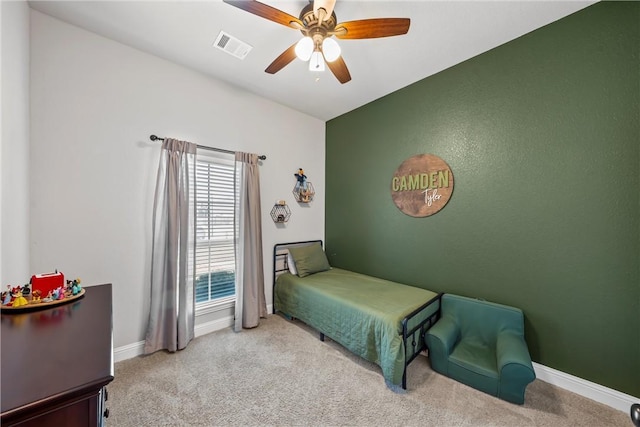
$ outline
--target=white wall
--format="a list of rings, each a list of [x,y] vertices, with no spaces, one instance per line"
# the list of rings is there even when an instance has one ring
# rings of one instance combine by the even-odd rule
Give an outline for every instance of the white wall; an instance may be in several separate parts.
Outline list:
[[[7,285],[21,285],[28,282],[30,277],[29,260],[29,81],[29,7],[25,1],[7,2],[3,0],[0,4],[1,24],[1,96],[2,102],[0,160],[0,283],[3,287]]]
[[[321,121],[164,60],[67,24],[36,11],[31,12],[31,267],[36,273],[58,269],[70,277],[80,277],[84,284],[114,283],[114,347],[132,345],[144,339],[148,314],[150,250],[153,196],[160,145],[149,141],[149,135],[169,136],[215,147],[266,154],[268,158],[261,167],[264,266],[267,302],[271,302],[271,253],[275,242],[324,237],[324,192],[325,124]],[[317,192],[313,205],[303,208],[294,203],[291,191],[295,183],[294,174],[298,167],[304,167]],[[276,227],[269,215],[274,200],[284,198],[290,202],[293,213],[285,228]]]

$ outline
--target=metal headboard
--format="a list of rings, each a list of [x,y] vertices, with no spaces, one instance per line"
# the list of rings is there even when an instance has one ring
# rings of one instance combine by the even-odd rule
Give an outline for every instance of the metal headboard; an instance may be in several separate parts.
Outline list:
[[[289,252],[289,248],[294,247],[304,246],[315,243],[319,243],[323,246],[323,240],[311,240],[307,241],[304,241],[281,243],[274,244],[273,257],[272,299],[272,310],[275,314],[275,288],[277,277],[282,274],[288,271],[288,265],[287,256]]]

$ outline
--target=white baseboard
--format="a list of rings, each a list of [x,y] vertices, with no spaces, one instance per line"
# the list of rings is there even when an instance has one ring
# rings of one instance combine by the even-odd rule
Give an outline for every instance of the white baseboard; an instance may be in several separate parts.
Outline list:
[[[135,343],[115,348],[114,349],[114,362],[118,362],[133,358],[143,354],[144,341],[140,341]]]
[[[624,412],[629,413],[631,405],[635,403],[640,403],[640,398],[629,395],[603,386],[543,365],[533,362],[534,370],[538,379],[590,399]]]
[[[234,320],[232,316],[227,316],[227,317],[201,324],[195,326],[194,333],[195,337],[197,337],[232,326]],[[144,354],[144,341],[140,341],[135,343],[119,347],[114,349],[114,362],[118,362],[139,356]]]
[[[213,332],[229,327],[233,326],[234,322],[233,316],[227,316],[227,317],[197,325],[195,327],[194,333],[196,337],[202,336],[207,334]]]
[[[586,380],[540,364],[533,362],[534,370],[538,379],[595,401],[606,405],[618,410],[628,413],[632,404],[636,403],[640,403],[640,398],[629,395]],[[224,318],[198,325],[195,328],[195,336],[197,337],[232,326],[234,320],[232,315]],[[114,349],[114,361],[117,362],[129,359],[143,354],[144,341],[135,343]],[[267,312],[272,313],[269,307]]]
[[[228,316],[223,318],[197,325],[195,327],[194,331],[195,337],[197,337],[229,327],[233,326],[234,320],[233,316]],[[144,352],[144,341],[140,341],[135,343],[119,347],[114,349],[114,363],[122,361],[142,355]],[[267,304],[267,313],[272,313],[272,304]]]

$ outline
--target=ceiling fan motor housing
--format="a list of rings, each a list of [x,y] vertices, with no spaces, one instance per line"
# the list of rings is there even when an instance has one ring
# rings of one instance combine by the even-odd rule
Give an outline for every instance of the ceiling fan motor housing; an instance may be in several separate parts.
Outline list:
[[[321,45],[323,40],[333,31],[337,23],[337,18],[335,12],[331,12],[331,16],[322,21],[314,14],[313,3],[310,3],[303,8],[300,14],[300,20],[303,22],[304,28],[300,30],[303,35],[311,37],[313,39],[316,46]]]

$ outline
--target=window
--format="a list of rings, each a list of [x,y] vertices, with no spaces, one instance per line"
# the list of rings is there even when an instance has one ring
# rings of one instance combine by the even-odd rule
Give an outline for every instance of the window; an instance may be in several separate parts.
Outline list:
[[[235,294],[235,224],[234,220],[235,208],[236,182],[234,156],[216,153],[199,153],[196,158],[195,173],[195,238],[193,254],[196,310],[225,301],[229,301]]]

